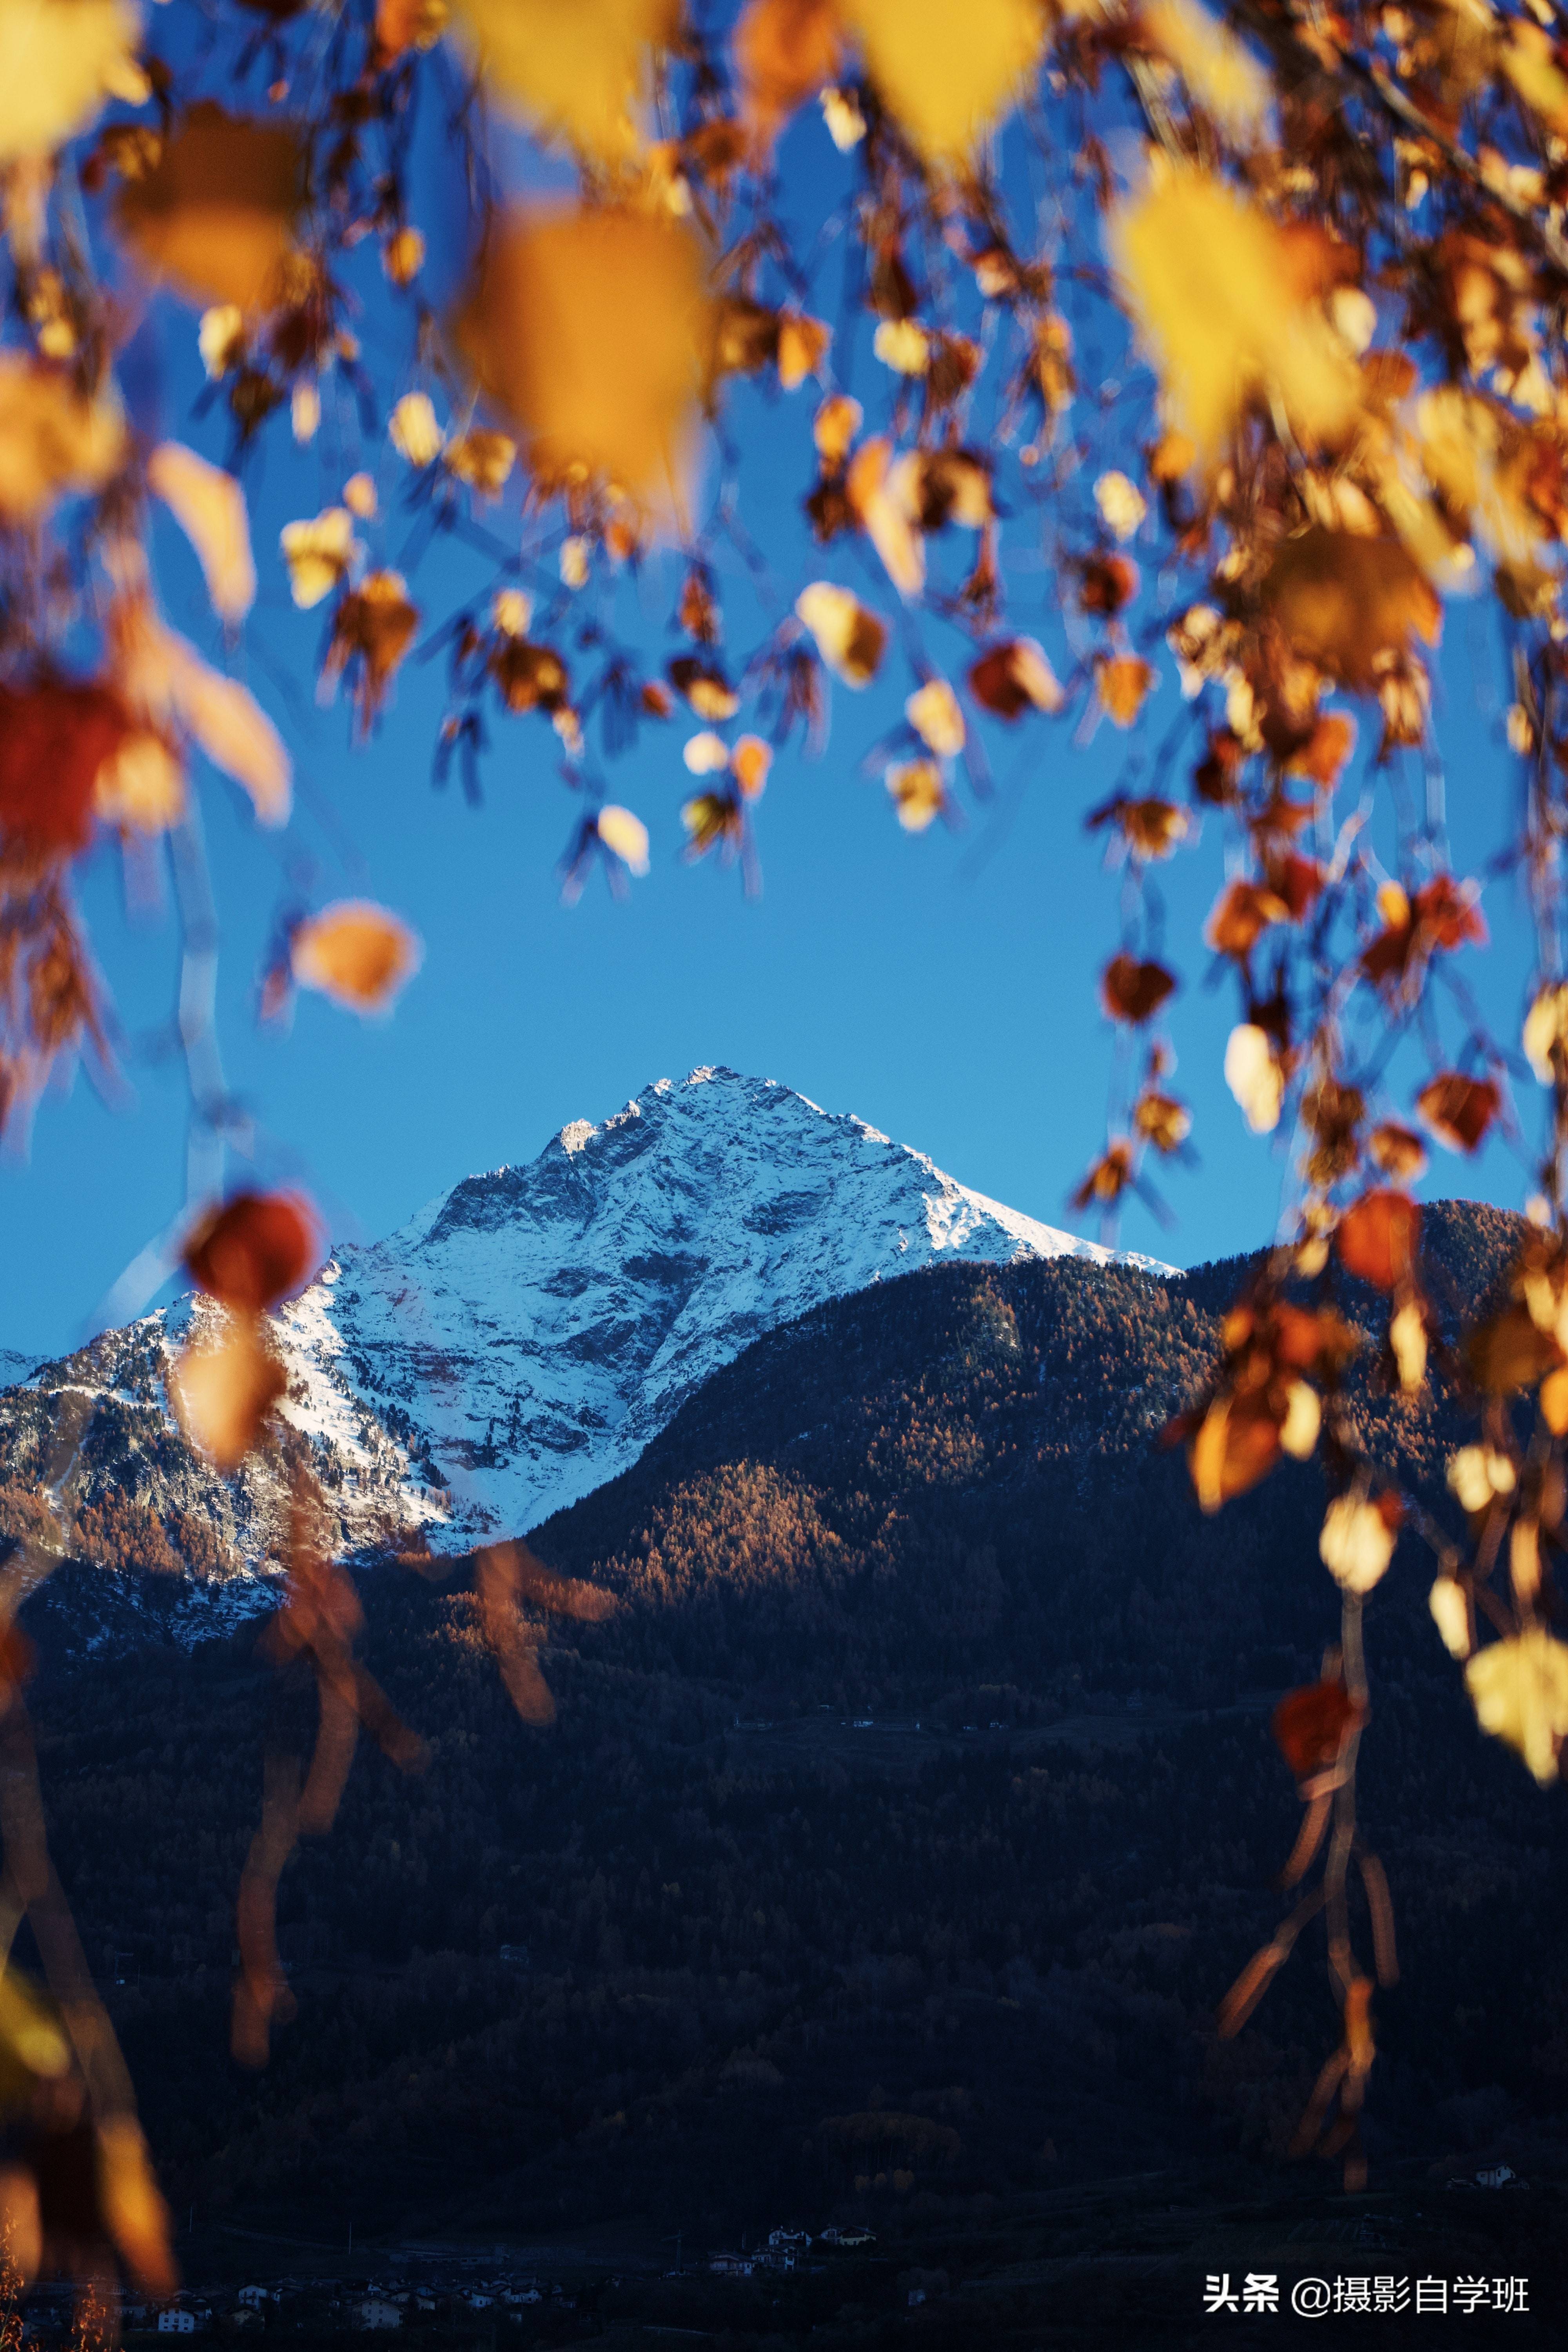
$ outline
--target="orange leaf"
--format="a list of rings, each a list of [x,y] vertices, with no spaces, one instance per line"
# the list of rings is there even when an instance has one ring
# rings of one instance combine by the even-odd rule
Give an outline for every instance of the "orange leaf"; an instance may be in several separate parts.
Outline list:
[[[147,463],[148,483],[171,510],[199,558],[215,612],[225,621],[237,622],[248,612],[255,597],[257,583],[244,491],[234,477],[178,443],[164,443],[153,450]]]
[[[1335,1233],[1335,1248],[1347,1273],[1387,1293],[1411,1278],[1420,1234],[1421,1210],[1406,1194],[1394,1190],[1375,1190],[1365,1194],[1344,1212]]]
[[[415,934],[397,918],[371,901],[338,901],[297,927],[290,944],[292,975],[300,986],[316,989],[344,1008],[363,1013],[385,1010],[418,967],[422,949]]]
[[[243,310],[267,307],[278,299],[286,261],[294,250],[293,228],[305,197],[303,151],[291,129],[232,117],[214,102],[203,101],[189,109],[150,171],[121,184],[117,209],[117,227],[152,276],[169,281],[187,299],[203,303],[232,302]]]
[[[700,248],[687,230],[666,219],[610,205],[515,214],[500,222],[456,324],[457,338],[486,392],[518,423],[536,484],[547,493],[585,475],[614,486],[648,512],[675,520],[685,511],[696,452],[710,313]]]
[[[1096,680],[1101,702],[1112,723],[1122,730],[1132,726],[1156,678],[1156,671],[1145,661],[1136,656],[1117,656],[1096,662]]]

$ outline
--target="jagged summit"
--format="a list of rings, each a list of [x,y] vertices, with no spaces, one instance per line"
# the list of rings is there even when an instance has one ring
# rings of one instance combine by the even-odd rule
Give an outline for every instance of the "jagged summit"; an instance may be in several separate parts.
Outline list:
[[[340,1249],[310,1288],[275,1318],[290,1382],[281,1411],[310,1441],[350,1546],[420,1531],[438,1549],[526,1529],[626,1467],[694,1389],[756,1337],[823,1301],[942,1257],[996,1262],[1069,1254],[1104,1264],[1111,1254],[984,1198],[858,1118],[829,1113],[778,1083],[703,1067],[679,1083],[661,1078],[601,1124],[573,1120],[530,1162],[465,1178],[381,1243]],[[184,1302],[104,1339],[0,1397],[0,1481],[26,1477],[65,1391],[98,1392],[79,1482],[86,1503],[109,1485],[169,1526],[173,1511],[209,1520],[236,1564],[260,1566],[277,1533],[279,1495],[266,1465],[221,1482],[191,1454],[169,1422],[163,1388],[172,1349],[190,1314]]]

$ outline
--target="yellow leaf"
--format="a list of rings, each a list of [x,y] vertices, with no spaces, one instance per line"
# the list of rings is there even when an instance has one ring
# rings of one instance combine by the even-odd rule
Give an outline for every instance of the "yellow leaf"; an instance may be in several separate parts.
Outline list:
[[[363,1013],[384,1011],[417,969],[422,951],[416,935],[396,917],[371,901],[337,901],[296,928],[290,944],[290,967],[297,984],[319,991],[344,1008]]]
[[[344,485],[342,494],[343,506],[357,519],[366,520],[374,520],[377,511],[377,495],[374,480],[369,473],[361,471],[350,477]]]
[[[1226,131],[1239,137],[1257,129],[1268,112],[1271,93],[1270,79],[1249,51],[1196,0],[1152,0],[1142,14],[1144,31],[1181,76],[1192,97]]]
[[[865,687],[876,674],[887,643],[887,625],[859,603],[851,591],[826,582],[816,582],[803,589],[796,600],[795,612],[815,640],[822,658],[847,685],[858,688]]]
[[[810,375],[819,372],[832,341],[832,331],[825,322],[788,310],[781,315],[778,331],[777,366],[781,384],[785,391],[795,389]]]
[[[956,756],[963,748],[966,734],[963,715],[953,689],[945,679],[935,677],[905,699],[905,715],[930,751],[941,757]]]
[[[149,92],[133,57],[141,34],[140,11],[120,0],[7,0],[0,9],[0,164],[48,153],[92,122],[109,94],[141,101]]]
[[[600,838],[637,877],[646,877],[649,869],[649,846],[647,827],[634,813],[617,804],[606,804],[598,811],[596,828]]]
[[[0,352],[0,520],[28,523],[40,518],[60,496],[96,490],[109,479],[124,455],[124,430],[119,416],[104,403],[83,400],[66,373],[8,351]]]
[[[102,822],[131,831],[153,834],[166,830],[179,821],[185,807],[185,780],[180,761],[161,736],[142,730],[128,736],[117,751],[99,770],[94,785],[94,810]]]
[[[1523,1049],[1534,1073],[1542,1085],[1552,1083],[1554,1057],[1562,1066],[1568,1067],[1563,1058],[1568,1044],[1568,982],[1549,983],[1537,995],[1525,1020],[1522,1035]]]
[[[457,324],[458,340],[485,390],[517,423],[537,486],[548,491],[592,479],[618,488],[634,503],[659,519],[678,520],[688,506],[711,315],[700,249],[689,233],[675,223],[611,205],[514,215],[499,228]]]
[[[304,201],[304,155],[293,132],[284,126],[235,119],[209,100],[192,107],[165,143],[156,166],[139,178],[123,183],[117,200],[116,226],[151,276],[169,282],[189,300],[237,306],[242,310],[268,307],[279,296],[286,265],[295,251],[293,229]]]
[[[1444,1644],[1451,1656],[1461,1660],[1468,1656],[1471,1647],[1468,1602],[1464,1589],[1455,1578],[1444,1573],[1435,1580],[1428,1595],[1429,1608]]]
[[[127,701],[160,730],[177,729],[195,741],[213,763],[247,791],[263,824],[286,824],[291,805],[291,765],[279,733],[245,687],[210,667],[187,641],[172,630],[141,599],[125,600],[110,618],[117,678]]]
[[[1285,1076],[1268,1034],[1256,1024],[1243,1024],[1231,1030],[1223,1064],[1226,1085],[1242,1108],[1248,1127],[1255,1133],[1270,1132],[1278,1125],[1283,1100]]]
[[[263,1345],[252,1319],[225,1317],[216,1334],[194,1340],[176,1362],[170,1383],[171,1401],[184,1434],[224,1472],[236,1469],[258,1439],[265,1420],[287,1384],[282,1366]]]
[[[237,365],[243,355],[245,334],[245,314],[236,303],[223,303],[204,310],[198,325],[198,348],[205,373],[210,381],[219,381]]]
[[[1136,534],[1148,511],[1145,499],[1131,480],[1122,472],[1111,470],[1100,475],[1094,486],[1095,499],[1107,527],[1120,541],[1130,540]]]
[[[198,554],[215,612],[226,622],[238,622],[254,603],[257,583],[244,491],[234,477],[178,443],[164,443],[152,452],[147,467],[149,485],[167,505]]]
[[[346,507],[328,509],[313,519],[287,523],[280,533],[281,549],[289,570],[293,601],[300,609],[309,609],[321,603],[342,580],[363,550],[353,535],[353,519]]]
[[[843,464],[864,419],[860,404],[847,394],[833,394],[822,403],[814,420],[814,438],[816,448],[826,467],[835,468]]]
[[[725,772],[730,764],[730,749],[722,738],[712,730],[704,730],[688,740],[683,749],[683,761],[689,772],[694,774],[718,773]]]
[[[1037,0],[842,0],[843,19],[858,37],[870,75],[886,104],[927,161],[936,164],[961,163],[1014,106],[1037,65],[1045,37],[1046,13]]]
[[[1558,1751],[1568,1732],[1568,1647],[1540,1629],[1532,1626],[1517,1636],[1493,1643],[1468,1660],[1465,1678],[1480,1727],[1514,1748],[1541,1785],[1548,1785],[1558,1777]]]
[[[418,391],[404,395],[394,407],[388,424],[388,435],[396,451],[412,466],[419,469],[431,465],[445,446],[446,436],[428,395]]]
[[[900,595],[909,598],[920,593],[925,576],[924,543],[919,529],[921,478],[920,459],[911,453],[894,459],[890,442],[881,436],[865,443],[850,463],[845,487],[849,503]]]
[[[921,759],[894,764],[888,772],[886,785],[894,801],[900,824],[907,832],[917,833],[926,830],[946,805],[946,794],[940,768],[934,760]]]
[[[1320,1538],[1320,1555],[1342,1588],[1356,1594],[1367,1592],[1379,1581],[1392,1561],[1395,1534],[1376,1505],[1352,1493],[1336,1498],[1327,1508]]]
[[[675,0],[455,0],[454,19],[503,102],[510,102],[543,137],[563,139],[588,154],[609,161],[627,155],[636,145],[635,106],[648,79],[649,51],[670,41],[679,22]]]
[[[508,436],[498,432],[471,428],[453,441],[446,450],[445,462],[448,471],[489,498],[498,494],[510,476],[517,456],[516,444]]]
[[[874,355],[893,372],[910,376],[921,376],[927,373],[930,363],[930,345],[925,332],[913,320],[884,320],[876,329],[873,342]]]
[[[389,238],[383,250],[383,267],[388,280],[397,288],[406,288],[424,266],[426,251],[425,238],[418,229],[405,225]]]
[[[1117,209],[1107,232],[1123,298],[1160,375],[1175,421],[1204,457],[1215,457],[1248,401],[1260,392],[1281,400],[1300,437],[1311,444],[1344,432],[1357,415],[1362,380],[1353,360],[1317,301],[1303,292],[1286,237],[1264,212],[1200,167],[1168,163],[1151,172],[1145,192]]]
[[[1156,680],[1156,673],[1149,663],[1135,656],[1122,655],[1099,660],[1095,667],[1096,681],[1100,701],[1114,725],[1124,730],[1133,725],[1144,701]]]

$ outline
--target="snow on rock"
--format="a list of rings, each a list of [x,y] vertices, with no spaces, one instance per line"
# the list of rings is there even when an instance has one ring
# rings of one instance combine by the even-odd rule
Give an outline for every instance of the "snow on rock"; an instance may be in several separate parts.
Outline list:
[[[781,1085],[703,1067],[679,1084],[661,1079],[601,1125],[574,1120],[529,1164],[468,1177],[383,1242],[340,1250],[310,1287],[273,1318],[289,1383],[281,1412],[312,1454],[345,1549],[413,1540],[447,1550],[531,1528],[626,1467],[703,1381],[761,1334],[826,1300],[946,1256],[993,1262],[1068,1254],[1103,1264],[1111,1254],[988,1200],[856,1118],[830,1114]],[[39,1475],[68,1391],[95,1398],[68,1495],[89,1504],[109,1486],[146,1511],[208,1525],[230,1569],[247,1580],[276,1558],[284,1518],[279,1470],[265,1461],[221,1481],[184,1444],[167,1413],[167,1370],[194,1309],[184,1301],[35,1374],[0,1397],[0,1482]]]

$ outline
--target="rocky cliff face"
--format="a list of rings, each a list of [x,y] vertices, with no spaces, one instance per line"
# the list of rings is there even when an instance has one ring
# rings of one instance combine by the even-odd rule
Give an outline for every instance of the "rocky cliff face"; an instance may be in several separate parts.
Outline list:
[[[1110,1254],[987,1200],[855,1118],[831,1115],[775,1082],[700,1069],[680,1084],[659,1080],[605,1123],[568,1125],[533,1162],[464,1180],[383,1243],[338,1251],[309,1289],[272,1320],[289,1384],[281,1415],[311,1455],[346,1549],[414,1541],[449,1550],[529,1528],[626,1467],[698,1387],[752,1339],[823,1302],[937,1260],[1002,1262],[1069,1255],[1104,1265]],[[56,1490],[70,1550],[101,1567],[182,1570],[190,1588],[174,1612],[193,1632],[259,1598],[282,1531],[281,1463],[265,1456],[224,1481],[187,1447],[168,1413],[166,1384],[173,1360],[205,1306],[188,1299],[38,1369],[0,1399],[0,1528],[37,1524],[37,1489]]]

